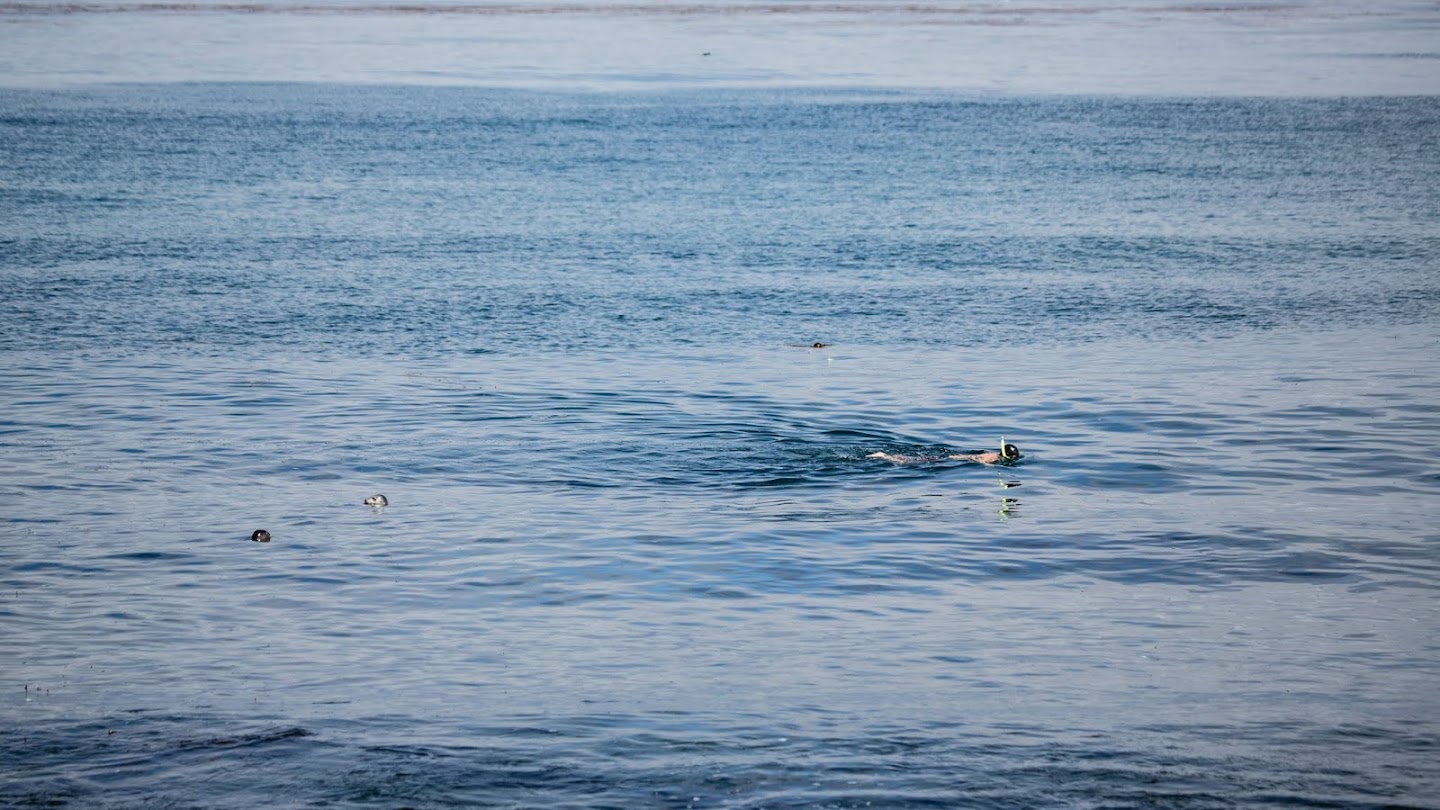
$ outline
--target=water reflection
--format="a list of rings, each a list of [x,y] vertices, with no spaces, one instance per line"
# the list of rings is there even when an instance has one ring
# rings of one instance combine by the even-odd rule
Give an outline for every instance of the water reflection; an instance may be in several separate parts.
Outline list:
[[[1018,498],[1003,496],[1000,499],[1000,506],[997,513],[1003,518],[1006,519],[1017,516],[1017,510],[1021,502]],[[1002,490],[1009,490],[1013,488],[1021,486],[1021,482],[1017,480],[1006,480],[1002,475],[997,473],[1000,477],[999,485]]]

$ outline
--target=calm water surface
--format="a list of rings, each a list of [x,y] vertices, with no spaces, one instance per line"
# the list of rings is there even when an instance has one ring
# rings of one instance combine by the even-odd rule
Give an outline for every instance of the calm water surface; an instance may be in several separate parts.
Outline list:
[[[991,0],[494,0],[248,0],[0,0],[0,87],[59,87],[118,82],[274,81],[358,84],[482,86],[573,91],[579,89],[838,87],[941,88],[969,93],[1182,96],[1432,96],[1440,82],[1440,8],[1431,0],[1271,0],[1199,3],[1188,0]]]
[[[585,95],[466,89],[197,84],[0,92],[0,715],[0,803],[17,806],[1440,807],[1437,497],[1440,493],[1440,102],[1430,98],[1244,100],[988,99],[908,92],[723,91]],[[992,449],[1004,435],[1027,454],[1008,469],[949,462],[895,466],[867,454]]]

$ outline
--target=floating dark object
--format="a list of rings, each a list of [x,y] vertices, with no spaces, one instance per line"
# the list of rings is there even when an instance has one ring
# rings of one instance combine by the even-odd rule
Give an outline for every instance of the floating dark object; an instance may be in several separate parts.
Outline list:
[[[252,534],[250,540],[257,542],[268,543],[271,539],[271,534],[267,531],[263,529],[257,529]]]

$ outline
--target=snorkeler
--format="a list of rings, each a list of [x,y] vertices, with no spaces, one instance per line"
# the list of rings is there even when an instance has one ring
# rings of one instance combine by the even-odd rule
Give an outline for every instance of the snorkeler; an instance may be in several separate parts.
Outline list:
[[[1000,450],[966,454],[956,454],[936,456],[911,456],[881,452],[869,454],[866,458],[881,459],[897,464],[908,463],[927,463],[941,461],[970,461],[988,465],[1012,463],[1022,457],[1017,445],[1004,442],[1003,437]]]

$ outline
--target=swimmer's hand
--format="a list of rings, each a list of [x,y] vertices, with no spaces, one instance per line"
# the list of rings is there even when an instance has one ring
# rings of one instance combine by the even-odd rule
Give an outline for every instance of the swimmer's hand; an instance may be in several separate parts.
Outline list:
[[[910,460],[907,456],[895,455],[883,452],[876,452],[866,456],[866,458],[875,459],[881,459],[895,463],[905,463]]]

